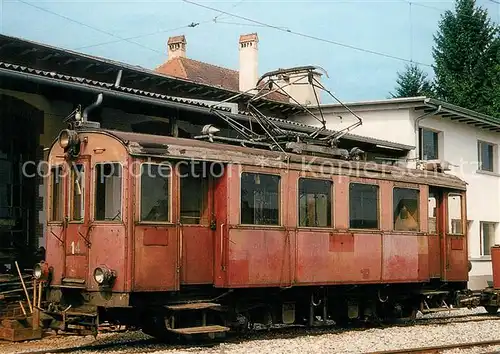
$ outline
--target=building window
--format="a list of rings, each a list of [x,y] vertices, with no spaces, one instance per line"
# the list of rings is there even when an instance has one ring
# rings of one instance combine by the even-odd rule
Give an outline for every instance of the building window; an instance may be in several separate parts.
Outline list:
[[[437,234],[437,199],[434,193],[433,192],[429,192],[428,201],[428,229],[430,234]]]
[[[181,168],[180,181],[180,221],[184,224],[208,224],[208,180],[207,176],[204,176],[201,168],[192,170],[190,167]],[[193,170],[193,174],[188,173]]]
[[[494,161],[495,145],[484,142],[478,141],[478,156],[479,170],[493,172],[494,170]]]
[[[121,165],[118,163],[104,163],[96,165],[95,196],[95,220],[100,221],[112,221],[119,222],[122,218],[121,212],[122,204],[122,178]]]
[[[448,194],[448,234],[457,234],[461,235],[464,234],[463,225],[462,200],[461,195],[455,194]]]
[[[73,221],[81,221],[84,219],[84,215],[85,205],[84,206],[85,198],[85,190],[84,192],[85,184],[85,175],[84,166],[78,163],[72,170],[72,183],[71,181],[72,189],[72,199],[71,206],[72,210],[71,213]]]
[[[140,202],[140,220],[147,222],[167,222],[170,220],[169,207],[170,202],[169,197],[169,192],[170,168],[167,166],[163,166],[155,164],[141,164],[141,179]]]
[[[423,128],[419,128],[419,133],[420,158],[420,160],[431,160],[438,159],[439,154],[438,151],[439,147],[438,146],[438,138],[439,134],[438,132]]]
[[[299,212],[299,226],[308,227],[327,227],[331,226],[331,198],[333,181],[299,178],[299,192],[298,196]]]
[[[242,173],[241,178],[241,224],[266,225],[279,225],[279,208],[280,200],[279,196],[280,180],[280,176],[254,173]]]
[[[52,196],[51,205],[51,221],[62,221],[64,216],[64,202],[63,195],[64,191],[63,176],[62,167],[58,166],[51,169],[51,198]]]
[[[491,247],[496,244],[495,239],[496,223],[488,222],[480,222],[480,234],[481,252],[481,256],[491,256]]]
[[[393,188],[393,202],[394,230],[401,231],[419,231],[419,190],[402,188]]]
[[[373,185],[354,183],[350,183],[350,189],[349,202],[350,228],[357,229],[378,229],[378,214],[379,210],[378,203],[378,185]]]

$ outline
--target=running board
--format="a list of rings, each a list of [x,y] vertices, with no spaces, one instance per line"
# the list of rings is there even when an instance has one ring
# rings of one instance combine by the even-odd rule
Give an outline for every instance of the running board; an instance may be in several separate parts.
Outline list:
[[[203,334],[217,333],[226,332],[230,330],[230,328],[218,325],[212,325],[208,326],[191,327],[181,328],[168,328],[167,327],[168,331],[175,333],[184,335]]]
[[[458,308],[442,308],[426,309],[420,310],[423,314],[432,313],[443,312],[456,311],[462,309],[457,307]]]
[[[199,310],[210,309],[218,307],[220,307],[220,304],[215,303],[201,302],[199,303],[187,303],[183,304],[173,305],[166,306],[167,309],[175,311],[188,310]]]

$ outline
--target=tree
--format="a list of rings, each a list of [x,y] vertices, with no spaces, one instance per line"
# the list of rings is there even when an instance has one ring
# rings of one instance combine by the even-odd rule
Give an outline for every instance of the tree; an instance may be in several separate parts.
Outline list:
[[[476,6],[475,0],[457,0],[455,6],[455,12],[446,11],[439,24],[438,32],[434,37],[435,45],[433,49],[435,79],[434,86],[437,97],[450,103],[477,111],[482,113],[498,115],[498,111],[494,114],[495,106],[499,104],[498,90],[499,79],[498,68],[500,64],[500,31],[499,27],[491,23],[486,10]]]
[[[390,94],[393,98],[400,97],[432,96],[432,87],[431,82],[427,79],[427,75],[417,64],[405,65],[405,71],[401,73],[399,72],[397,73],[398,77],[396,81],[397,85],[395,94],[391,93]]]

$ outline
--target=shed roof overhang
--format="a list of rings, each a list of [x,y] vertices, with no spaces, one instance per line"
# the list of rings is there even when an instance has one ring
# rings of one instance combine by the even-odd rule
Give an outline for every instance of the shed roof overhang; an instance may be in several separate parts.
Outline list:
[[[74,98],[75,93],[79,94],[94,95],[103,93],[106,103],[118,108],[124,109],[124,103],[135,103],[128,106],[132,109],[139,110],[144,114],[153,110],[168,109],[174,112],[196,113],[205,116],[213,115],[210,106],[206,104],[146,91],[74,76],[40,70],[18,65],[0,62],[0,87],[10,89],[47,95],[53,98]],[[403,155],[416,147],[383,140],[364,137],[352,134],[346,134],[341,144],[345,146],[360,145],[365,148],[381,151],[391,150],[396,154]],[[308,133],[313,132],[318,128],[280,118],[270,117],[278,126],[284,129]],[[250,116],[238,113],[231,113],[225,108],[219,109],[226,110],[225,114],[242,122],[249,122]],[[324,136],[334,134],[333,130],[324,130],[320,135]]]
[[[5,63],[19,65],[39,70],[61,74],[85,78],[105,83],[114,83],[121,70],[121,86],[166,95],[197,99],[221,101],[240,93],[215,86],[204,84],[159,73],[143,67],[85,54],[20,38],[0,34],[0,60]],[[258,100],[255,104],[259,109],[266,110],[276,116],[282,116],[302,112],[303,108],[297,105],[263,98]],[[240,98],[250,97],[252,95],[245,94]]]

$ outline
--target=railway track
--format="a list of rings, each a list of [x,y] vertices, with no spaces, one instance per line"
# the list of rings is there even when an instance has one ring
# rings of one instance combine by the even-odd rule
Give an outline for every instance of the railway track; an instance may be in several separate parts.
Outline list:
[[[198,347],[209,348],[217,346],[221,343],[232,344],[237,344],[247,341],[265,339],[288,339],[306,335],[313,336],[336,333],[340,334],[349,331],[362,331],[377,328],[405,327],[423,325],[444,325],[458,323],[479,322],[483,321],[500,320],[500,316],[494,316],[482,313],[481,314],[465,315],[431,318],[421,318],[403,323],[384,325],[361,324],[359,323],[341,328],[337,327],[333,325],[329,326],[315,327],[309,328],[301,326],[292,326],[273,328],[269,330],[264,329],[260,329],[244,333],[231,333],[224,339],[218,340],[198,341],[189,343],[177,344],[171,344],[163,343],[154,338],[150,338],[134,340],[123,340],[111,338],[106,338],[107,342],[101,343],[92,343],[81,346],[73,346],[60,348],[35,350],[31,349],[24,352],[17,352],[17,354],[37,354],[82,352],[89,351],[100,351],[109,349],[118,350],[120,347],[141,346],[141,352],[151,352],[168,349],[184,349],[194,347]],[[380,353],[394,354],[401,353],[437,353],[441,350],[460,348],[470,348],[476,346],[500,345],[500,340],[496,341],[491,341],[472,343],[468,343],[436,347],[428,347],[398,350],[382,352],[374,352],[371,354]],[[117,335],[124,330],[118,329]]]
[[[461,349],[470,349],[474,348],[500,345],[500,340],[489,340],[491,341],[486,341],[466,343],[453,344],[437,346],[422,347],[401,349],[395,350],[381,351],[366,353],[367,354],[397,354],[410,353],[427,354],[440,353],[446,350]]]

